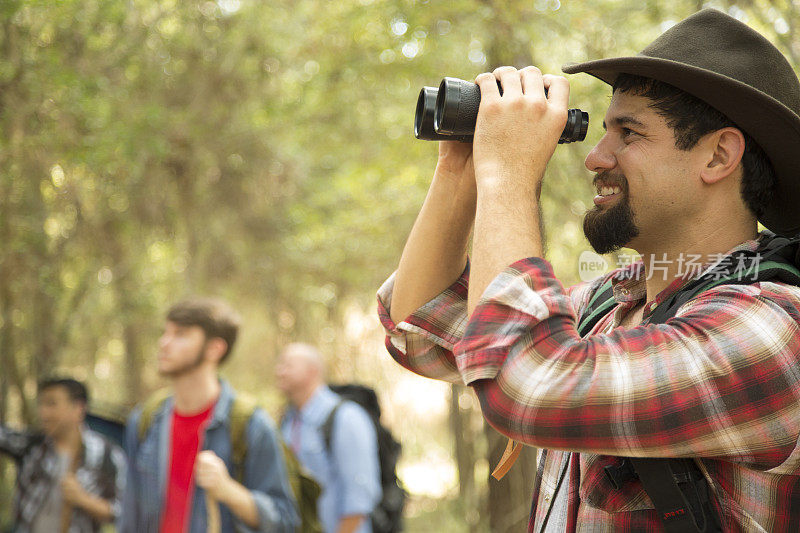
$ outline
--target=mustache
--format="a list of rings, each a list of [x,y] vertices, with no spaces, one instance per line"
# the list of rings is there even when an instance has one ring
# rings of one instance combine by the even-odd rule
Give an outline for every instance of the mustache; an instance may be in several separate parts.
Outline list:
[[[608,171],[604,171],[597,174],[593,179],[592,185],[596,188],[599,182],[600,182],[607,186],[618,186],[624,190],[622,191],[627,191],[627,180],[623,174],[616,174]]]

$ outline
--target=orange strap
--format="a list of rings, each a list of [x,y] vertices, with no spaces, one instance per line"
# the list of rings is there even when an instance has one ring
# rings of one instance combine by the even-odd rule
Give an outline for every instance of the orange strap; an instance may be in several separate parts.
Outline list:
[[[505,450],[498,464],[495,468],[491,475],[498,480],[502,479],[506,475],[517,459],[522,449],[523,446],[511,439],[509,439]]]

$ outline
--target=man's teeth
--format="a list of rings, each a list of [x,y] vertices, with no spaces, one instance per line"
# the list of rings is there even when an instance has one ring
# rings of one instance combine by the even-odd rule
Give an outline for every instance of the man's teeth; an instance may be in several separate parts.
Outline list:
[[[618,187],[614,186],[615,187],[602,187],[600,190],[600,195],[602,196],[606,196],[620,193],[622,188]]]

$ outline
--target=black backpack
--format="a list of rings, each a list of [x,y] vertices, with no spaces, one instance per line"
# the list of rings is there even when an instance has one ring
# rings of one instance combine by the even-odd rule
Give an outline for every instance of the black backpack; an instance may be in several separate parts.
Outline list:
[[[631,478],[638,478],[660,515],[667,533],[716,533],[722,530],[707,482],[695,460],[678,458],[623,458],[621,464],[607,467],[605,473],[612,485],[619,489],[625,481]],[[765,231],[756,252],[740,251],[728,256],[710,271],[689,282],[663,302],[642,322],[649,324],[664,323],[675,315],[678,309],[691,299],[705,291],[722,284],[749,284],[765,281],[777,281],[800,287],[800,234],[792,238],[781,237]],[[612,291],[612,278],[608,278],[594,294],[578,325],[578,332],[583,337],[588,334],[598,321],[616,305]]]
[[[402,531],[402,514],[407,494],[397,477],[396,468],[401,451],[401,444],[395,439],[387,428],[380,423],[381,410],[375,391],[369,387],[354,384],[331,385],[330,389],[341,396],[342,400],[338,402],[322,425],[322,432],[326,448],[330,452],[332,435],[336,412],[344,401],[351,401],[361,406],[369,415],[375,426],[378,444],[378,450],[381,475],[382,498],[370,515],[373,533],[396,533]]]

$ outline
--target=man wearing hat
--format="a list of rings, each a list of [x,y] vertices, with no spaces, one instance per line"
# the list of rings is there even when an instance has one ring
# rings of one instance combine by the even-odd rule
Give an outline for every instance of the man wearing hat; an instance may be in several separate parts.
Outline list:
[[[788,276],[761,277],[768,270],[747,266],[756,281],[729,276],[736,261],[761,259],[761,251],[800,232],[800,178],[794,174],[800,147],[800,84],[790,65],[776,48],[754,30],[717,10],[703,10],[672,27],[638,55],[565,66],[565,73],[587,72],[611,85],[613,96],[603,122],[606,133],[585,159],[598,193],[583,223],[587,239],[599,254],[629,246],[643,259],[590,282],[565,289],[544,257],[540,194],[543,175],[566,121],[569,87],[565,78],[506,66],[478,77],[482,98],[473,145],[442,141],[433,182],[395,274],[379,289],[379,314],[388,333],[387,348],[399,363],[418,374],[473,386],[489,424],[514,440],[543,449],[534,486],[530,531],[800,531],[800,290],[796,268],[784,260],[769,263]],[[665,504],[660,486],[675,486],[677,505]],[[595,306],[607,290],[609,306]],[[466,252],[472,231],[472,255],[468,266]],[[653,472],[666,464],[668,475]],[[771,231],[758,232],[757,220]]]

